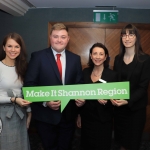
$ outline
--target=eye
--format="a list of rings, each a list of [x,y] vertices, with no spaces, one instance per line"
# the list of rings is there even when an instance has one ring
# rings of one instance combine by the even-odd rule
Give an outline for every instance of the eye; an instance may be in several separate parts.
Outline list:
[[[66,39],[66,36],[62,36],[62,39]]]
[[[94,51],[93,55],[97,55],[96,51],[95,53]]]
[[[122,34],[121,37],[126,38],[126,34]]]
[[[134,36],[134,34],[129,34],[129,38],[133,38]]]
[[[16,48],[20,48],[20,46],[16,46]]]
[[[53,35],[53,38],[58,38],[58,36],[57,35]]]

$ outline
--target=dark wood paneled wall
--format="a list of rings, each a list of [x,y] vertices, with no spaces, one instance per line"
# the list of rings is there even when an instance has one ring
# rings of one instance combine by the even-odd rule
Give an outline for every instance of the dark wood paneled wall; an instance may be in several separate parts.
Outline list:
[[[119,53],[120,39],[120,35],[121,29],[128,23],[108,24],[101,24],[90,22],[62,22],[69,28],[70,40],[67,49],[81,56],[81,60],[83,68],[87,66],[88,59],[89,55],[89,50],[92,45],[97,42],[101,42],[102,43],[108,48],[110,57],[110,68],[113,68],[114,59],[117,54]],[[141,42],[143,50],[148,54],[150,54],[150,39],[149,41],[150,35],[150,24],[136,24],[138,23],[134,24],[139,30],[141,37]],[[149,95],[149,99],[147,109],[147,119],[144,131],[150,133],[150,85],[148,91]],[[50,22],[48,25],[48,45],[50,44],[49,41],[49,33],[51,26],[57,22]]]

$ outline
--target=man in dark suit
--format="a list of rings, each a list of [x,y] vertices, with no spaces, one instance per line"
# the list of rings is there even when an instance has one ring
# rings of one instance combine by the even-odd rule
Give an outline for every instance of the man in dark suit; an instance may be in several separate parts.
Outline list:
[[[58,23],[53,25],[50,32],[50,41],[51,47],[47,48],[43,50],[32,53],[25,79],[24,86],[44,86],[65,85],[80,84],[82,81],[82,70],[80,58],[79,56],[65,49],[69,41],[68,29],[63,23]],[[74,131],[75,127],[75,121],[77,113],[77,106],[80,107],[85,102],[71,100],[66,107],[62,113],[60,111],[61,99],[56,101],[32,103],[31,107],[32,109],[33,118],[36,120],[36,124],[38,132],[41,137],[43,145],[45,150],[69,150],[69,148]]]

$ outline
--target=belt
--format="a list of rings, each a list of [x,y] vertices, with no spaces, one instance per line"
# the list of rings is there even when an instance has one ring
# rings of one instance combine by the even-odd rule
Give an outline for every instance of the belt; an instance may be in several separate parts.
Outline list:
[[[6,115],[6,117],[11,118],[14,112],[15,111],[22,120],[24,118],[24,114],[20,109],[18,105],[14,104],[12,104],[9,109]]]

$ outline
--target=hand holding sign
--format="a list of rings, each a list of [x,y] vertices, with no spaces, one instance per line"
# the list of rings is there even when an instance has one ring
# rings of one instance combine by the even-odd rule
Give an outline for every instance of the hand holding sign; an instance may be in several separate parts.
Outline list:
[[[48,107],[49,107],[54,110],[58,110],[61,104],[61,101],[59,100],[57,101],[50,101],[46,103]]]
[[[48,105],[49,107],[53,109],[57,109],[60,105],[60,103],[59,101],[54,103],[54,100],[60,100],[61,102],[61,112],[65,108],[68,102],[72,99],[86,99],[86,100],[90,99],[90,100],[94,99],[98,100],[99,99],[107,100],[114,99],[129,99],[129,82],[112,82],[114,83],[110,83],[100,84],[101,83],[93,84],[89,84],[73,85],[49,86],[27,87],[23,87],[23,90],[24,98],[32,102],[44,102],[48,101]],[[80,101],[76,101],[79,105],[83,102]],[[49,102],[50,101],[52,101],[53,102]]]
[[[83,99],[76,99],[75,102],[78,107],[80,107],[84,105],[85,104],[85,100]]]

